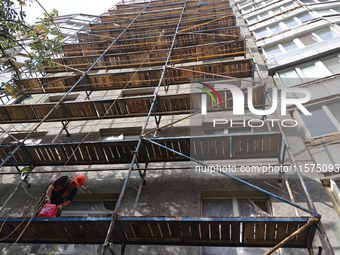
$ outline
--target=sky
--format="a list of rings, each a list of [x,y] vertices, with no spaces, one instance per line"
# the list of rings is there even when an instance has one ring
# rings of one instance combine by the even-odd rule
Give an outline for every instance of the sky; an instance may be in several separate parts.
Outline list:
[[[120,0],[96,0],[92,1],[88,0],[59,0],[55,1],[47,0],[39,0],[40,4],[50,13],[54,8],[59,11],[59,15],[63,15],[77,13],[90,14],[95,15],[99,15],[103,13],[116,4]],[[29,6],[24,7],[26,14],[26,21],[31,24],[35,23],[37,21],[36,17],[43,17],[43,11],[39,4],[34,1],[29,8]]]

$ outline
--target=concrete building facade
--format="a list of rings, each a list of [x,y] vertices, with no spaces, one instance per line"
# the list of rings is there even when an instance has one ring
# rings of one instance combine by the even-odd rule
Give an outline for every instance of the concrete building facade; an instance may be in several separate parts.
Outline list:
[[[315,164],[321,164],[336,165],[334,169],[329,171],[325,169],[321,172],[324,185],[339,213],[339,171],[337,165],[338,145],[337,112],[339,108],[337,99],[339,92],[336,85],[340,68],[339,63],[339,35],[340,35],[338,2],[330,1],[277,1],[261,2],[254,6],[248,2],[240,1],[237,5],[251,32],[258,48],[261,52],[269,72],[273,77],[277,87],[292,87],[309,89],[312,96],[307,108],[311,111],[312,116],[302,116],[298,110],[290,109],[291,114],[298,122],[301,135]]]
[[[20,84],[28,96],[20,104],[0,106],[1,138],[0,156],[1,160],[0,233],[0,249],[3,254],[136,254],[289,254],[336,254],[340,252],[338,236],[340,226],[334,185],[326,175],[337,173],[336,98],[338,32],[336,22],[337,4],[318,3],[310,4],[292,1],[268,2],[171,0],[165,1],[122,1],[77,33],[72,42],[64,45],[64,52],[55,58],[55,68],[46,67],[46,74],[22,79]],[[87,178],[71,205],[64,209],[59,218],[44,219],[34,217],[39,209],[47,187],[59,176],[72,175],[83,173]],[[293,107],[288,107],[289,115],[281,115],[282,109],[264,115],[253,112],[269,109],[276,96],[274,91],[278,88],[282,94],[286,87],[303,87],[311,91],[312,97],[305,107],[312,112],[312,119]],[[233,88],[239,88],[246,96],[237,100]],[[308,169],[325,165],[327,174]],[[241,101],[245,115],[234,114]],[[29,175],[15,171],[30,166]],[[327,125],[327,115],[334,127]],[[300,96],[293,92],[287,97]],[[320,113],[319,105],[326,114]]]

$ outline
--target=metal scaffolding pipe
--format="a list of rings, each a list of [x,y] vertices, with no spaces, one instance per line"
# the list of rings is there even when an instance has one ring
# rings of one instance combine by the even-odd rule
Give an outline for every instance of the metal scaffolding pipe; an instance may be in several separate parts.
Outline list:
[[[20,147],[33,133],[33,132],[37,130],[38,128],[54,111],[62,102],[66,97],[66,96],[72,92],[72,91],[79,83],[89,72],[99,61],[107,52],[117,41],[126,31],[140,15],[142,13],[140,12],[134,19],[110,45],[98,58],[90,67],[87,71],[83,73],[74,85],[70,88],[68,92],[66,92],[62,98],[56,104],[45,116],[35,127],[31,132],[31,133],[26,136],[23,140],[11,153],[14,154]],[[0,165],[1,168],[9,159],[9,157],[7,157]],[[152,2],[150,1],[143,10]]]
[[[128,181],[133,168],[134,163],[137,157],[137,153],[140,147],[141,143],[142,140],[140,139],[139,141],[130,166],[128,173],[126,177],[121,191],[117,202],[114,209],[112,216],[112,220],[111,220],[105,240],[101,251],[101,255],[104,255],[105,251],[109,244],[109,240],[112,232],[114,229],[117,215],[119,207],[122,201],[127,185],[127,183]]]
[[[307,212],[320,219],[321,215],[315,212],[301,206],[281,197],[274,194],[256,186],[252,184],[242,180],[238,178],[223,172],[222,171],[217,169],[213,166],[209,166],[209,165],[181,153],[169,148],[151,140],[152,139],[143,138],[143,139],[152,143],[158,146],[177,154],[199,164],[210,168],[216,170],[216,173],[217,172],[233,179],[248,186],[260,191],[283,202],[284,202],[304,211]]]
[[[263,85],[265,84],[262,82],[257,82],[252,80],[248,80],[240,78],[230,76],[222,75],[211,73],[204,72],[198,71],[182,68],[170,66],[165,66],[168,68],[180,70],[185,71],[196,73],[204,74],[207,75],[214,76],[227,79],[234,79],[247,82],[253,83],[257,83]],[[245,70],[248,71],[254,71],[252,70]]]
[[[142,139],[140,138],[137,145],[129,170],[124,182],[119,198],[115,206],[114,213],[113,211],[112,218],[104,243],[101,251],[101,255],[102,255],[106,252],[105,251],[109,244],[109,240],[112,232],[115,226],[116,216],[124,194],[126,189],[129,178],[133,168],[134,163],[137,157],[138,152],[141,144]],[[148,3],[138,14],[129,25],[122,33],[123,34],[127,29],[127,28],[131,26],[135,21],[142,13],[151,4],[152,0],[150,0]],[[108,49],[113,45],[112,43]],[[116,39],[115,42],[117,41]]]
[[[136,161],[141,146],[144,140],[170,151],[204,166],[210,167],[215,170],[215,168],[208,165],[165,146],[143,136],[149,133],[144,133],[149,122],[150,117],[154,115],[153,111],[160,87],[165,78],[167,68],[171,68],[206,74],[218,77],[239,79],[240,80],[244,80],[244,79],[201,72],[168,66],[174,46],[185,9],[187,4],[191,0],[185,0],[179,20],[176,28],[176,32],[173,36],[173,40],[164,65],[162,69],[161,77],[154,93],[153,99],[144,125],[142,129],[141,137],[139,138],[129,169],[97,169],[52,171],[36,171],[31,173],[73,172],[94,171],[115,171],[128,170],[119,198],[116,204],[101,253],[103,255],[106,249],[111,249],[109,246],[109,239],[114,228],[117,218],[117,214],[127,187],[127,184],[132,171],[139,170],[145,170],[142,179],[143,184],[146,170],[157,170],[188,169],[192,167],[186,167],[154,168],[146,168],[134,169],[133,166]],[[294,200],[292,202],[267,191],[252,184],[244,181],[238,178],[223,172],[220,170],[216,170],[217,172],[264,193],[279,200],[311,214],[318,219],[312,220],[277,245],[271,251],[265,254],[270,254],[274,251],[288,242],[298,234],[316,222],[319,221],[320,230],[326,241],[328,248],[333,252],[320,220],[321,215],[317,213],[313,202],[309,194],[307,187],[299,170],[297,169],[299,177],[313,211],[296,204]],[[65,98],[83,79],[93,67],[97,64],[99,60],[103,58],[108,51],[128,29],[152,2],[151,0],[146,5],[123,31],[99,57],[83,75],[78,80],[52,109],[40,122],[11,153],[0,165],[0,169],[11,158],[13,154],[19,150],[21,146],[44,121],[48,121],[47,118],[62,102]],[[288,142],[284,134],[281,126],[279,125],[283,141],[287,145],[289,154],[295,166],[298,166],[289,147]],[[134,211],[138,201],[142,188],[142,183],[138,192],[133,210]],[[258,82],[246,80],[244,81],[255,83],[263,83],[262,75],[259,72],[262,82]],[[0,175],[11,174],[19,174],[17,173],[0,173]],[[124,4],[124,0],[119,2],[120,3]],[[250,72],[254,70],[246,70]],[[135,39],[127,39],[130,40],[137,40]],[[269,101],[271,102],[268,94]],[[275,116],[277,117],[276,111]]]
[[[309,227],[315,223],[319,221],[319,219],[314,219],[309,221],[303,226],[294,232],[289,236],[287,237],[275,246],[269,251],[264,254],[265,255],[269,255],[276,251],[278,249],[286,244],[296,236],[301,233]]]
[[[117,214],[120,204],[126,188],[127,183],[131,173],[133,166],[134,163],[137,157],[142,140],[142,136],[139,139],[138,144],[131,163],[128,174],[125,180],[119,199],[115,207],[111,222],[108,231],[101,253],[103,255],[107,246],[108,246],[110,236],[114,228]],[[141,135],[142,135],[144,134],[150,118],[157,98],[158,92],[163,80],[165,73],[167,64],[168,64],[171,54],[177,35],[178,30],[183,16],[184,11],[186,6],[187,0],[185,0],[179,20],[177,25],[175,34],[174,34],[172,43],[170,48],[168,54],[166,61],[163,67],[162,74],[159,81],[157,88],[155,90],[153,100],[151,105],[149,111],[145,124],[142,129]],[[141,14],[145,9],[152,2],[153,1],[151,0],[148,4],[140,13]],[[138,192],[137,197],[138,198],[140,193],[141,192]]]

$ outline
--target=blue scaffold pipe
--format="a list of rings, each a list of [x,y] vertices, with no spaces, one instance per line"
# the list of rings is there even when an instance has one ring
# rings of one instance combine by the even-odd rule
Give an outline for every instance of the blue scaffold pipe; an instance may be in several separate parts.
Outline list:
[[[283,198],[263,189],[256,186],[252,184],[242,180],[238,178],[223,172],[221,170],[215,169],[215,167],[214,166],[210,166],[200,161],[183,154],[153,141],[154,140],[148,139],[143,137],[143,139],[156,145],[172,152],[186,158],[204,166],[209,167],[217,172],[233,179],[248,186],[260,191],[264,193],[281,201],[291,205],[295,207],[311,214],[319,219],[321,218],[321,215],[315,212],[301,206],[288,200]]]

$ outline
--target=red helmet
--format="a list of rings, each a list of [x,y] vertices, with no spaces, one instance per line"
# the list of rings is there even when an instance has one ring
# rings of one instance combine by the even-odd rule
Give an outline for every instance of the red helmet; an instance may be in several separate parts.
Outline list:
[[[77,186],[81,186],[85,183],[86,179],[87,178],[83,175],[79,175],[75,176],[75,181],[77,185]]]

